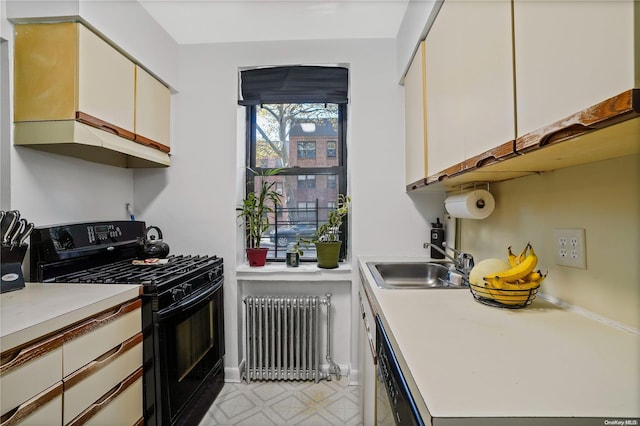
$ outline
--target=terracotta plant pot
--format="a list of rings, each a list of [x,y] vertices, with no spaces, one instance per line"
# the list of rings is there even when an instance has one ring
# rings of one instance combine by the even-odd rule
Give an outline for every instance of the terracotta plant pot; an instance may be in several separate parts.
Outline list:
[[[341,241],[336,241],[334,242],[319,242],[315,243],[317,255],[317,266],[320,268],[329,269],[333,269],[338,267],[338,263],[340,250],[341,246]]]
[[[250,266],[254,267],[263,266],[265,265],[268,251],[268,248],[247,248],[246,251],[248,261]]]

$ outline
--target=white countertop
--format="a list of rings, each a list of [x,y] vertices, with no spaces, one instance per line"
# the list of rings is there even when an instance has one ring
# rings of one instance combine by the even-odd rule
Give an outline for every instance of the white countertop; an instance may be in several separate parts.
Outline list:
[[[27,283],[25,288],[0,295],[0,351],[4,351],[21,345],[25,343],[68,326],[100,312],[139,296],[140,287],[136,285],[90,284],[56,284]]]
[[[640,418],[640,335],[611,325],[537,298],[531,305],[523,309],[500,309],[477,303],[467,289],[385,290],[377,287],[365,263],[369,261],[416,261],[410,258],[372,258],[362,257],[359,264],[367,291],[397,352],[401,354],[400,364],[414,394],[418,392],[422,400],[416,402],[434,418],[567,417],[615,418]]]

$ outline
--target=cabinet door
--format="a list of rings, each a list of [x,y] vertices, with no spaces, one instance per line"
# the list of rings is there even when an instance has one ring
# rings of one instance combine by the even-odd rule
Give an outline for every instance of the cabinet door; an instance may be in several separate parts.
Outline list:
[[[423,40],[416,52],[411,65],[407,72],[404,81],[405,105],[405,176],[407,185],[413,183],[428,176],[427,161],[426,118],[425,65],[425,44]]]
[[[135,88],[135,64],[103,40],[82,25],[78,24],[78,39],[79,51],[77,84],[78,88],[77,111],[86,114],[103,122],[102,126],[107,130],[114,131],[122,136],[133,139],[134,126]]]
[[[135,129],[136,137],[136,141],[148,145],[153,146],[168,153],[170,145],[170,103],[171,97],[169,89],[140,67],[136,65]]]
[[[14,121],[71,120],[75,118],[76,105],[75,98],[76,89],[75,78],[77,51],[77,23],[61,23],[59,24],[23,24],[15,25],[14,65]]]
[[[640,12],[634,10],[633,0],[613,1],[550,1],[514,0],[514,22],[518,137],[555,122],[634,87],[640,87],[639,68],[633,64],[640,57],[638,53],[640,41],[634,41],[634,20],[639,21]],[[635,8],[640,8],[636,1]]]
[[[476,0],[463,2],[447,0],[443,4],[426,40],[426,66],[428,169],[430,174],[437,173],[496,146],[515,139],[512,45],[511,4],[507,0],[492,1]]]

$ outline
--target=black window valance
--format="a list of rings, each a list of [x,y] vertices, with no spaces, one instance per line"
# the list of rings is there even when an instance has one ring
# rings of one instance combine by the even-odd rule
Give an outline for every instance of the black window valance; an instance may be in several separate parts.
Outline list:
[[[264,68],[241,71],[241,99],[237,102],[241,105],[256,105],[274,103],[331,103],[346,104],[348,100],[348,69],[343,67],[301,66],[278,67]]]

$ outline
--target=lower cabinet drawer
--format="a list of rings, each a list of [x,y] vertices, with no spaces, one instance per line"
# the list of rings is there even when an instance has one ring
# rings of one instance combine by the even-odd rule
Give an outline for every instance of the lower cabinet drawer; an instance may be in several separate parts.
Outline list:
[[[63,423],[67,424],[134,372],[142,366],[142,335],[140,333],[124,342],[64,379],[64,402]]]
[[[1,426],[11,426],[15,425],[28,426],[57,425],[60,424],[62,419],[63,391],[62,381],[51,387],[2,416]]]
[[[53,385],[61,381],[62,377],[62,348],[61,343],[58,347],[43,353],[14,368],[7,368],[7,373],[0,375],[0,414],[2,415],[27,401]]]
[[[69,423],[70,426],[89,425],[103,426],[122,425],[131,425],[138,424],[143,414],[143,398],[142,367],[135,372],[84,411]]]
[[[136,301],[122,306],[117,310],[88,321],[65,333],[65,341],[63,345],[63,374],[64,378],[129,338],[141,332],[141,300]]]

